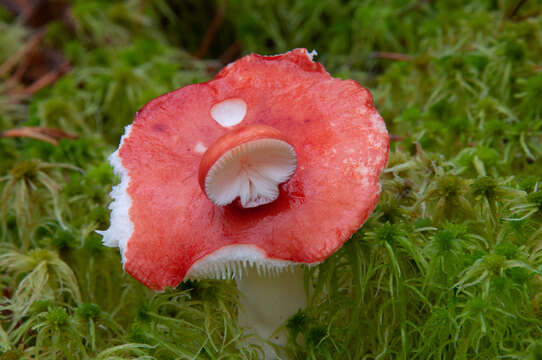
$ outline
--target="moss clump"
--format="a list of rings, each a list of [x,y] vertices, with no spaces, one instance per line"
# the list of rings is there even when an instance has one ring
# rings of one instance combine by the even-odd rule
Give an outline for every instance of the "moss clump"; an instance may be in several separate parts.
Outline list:
[[[504,265],[504,263],[506,259],[504,256],[496,254],[489,254],[484,257],[483,260],[484,265],[489,272],[494,275],[499,275]]]
[[[535,191],[537,192],[533,192],[527,195],[527,201],[535,206],[539,211],[542,210],[542,191]]]
[[[76,312],[76,314],[81,317],[87,319],[96,319],[100,315],[101,311],[100,307],[96,304],[90,303],[82,303],[77,307]]]
[[[309,305],[285,323],[289,343],[283,350],[291,359],[447,359],[542,358],[540,341],[542,294],[540,279],[542,222],[542,74],[540,70],[542,24],[540,2],[470,1],[358,1],[354,0],[306,1],[221,1],[119,0],[115,1],[75,0],[49,17],[27,18],[0,5],[0,130],[26,126],[50,127],[77,134],[78,139],[60,139],[56,145],[32,139],[0,137],[0,280],[2,287],[0,338],[2,359],[143,359],[216,358],[257,359],[262,357],[246,331],[237,326],[237,290],[232,282],[188,281],[156,295],[123,273],[118,251],[104,247],[95,231],[108,228],[108,194],[116,180],[107,160],[136,111],[150,99],[181,86],[210,79],[222,66],[244,53],[256,52],[274,54],[300,46],[318,50],[319,59],[334,76],[353,79],[370,89],[393,137],[380,203],[365,225],[334,255],[320,265],[307,270]],[[35,19],[43,22],[44,40],[33,48]],[[45,74],[59,77],[38,91],[36,85],[49,81]],[[42,0],[31,3],[62,6],[59,2]],[[63,63],[70,64],[70,72],[57,72]]]
[[[46,317],[46,321],[52,325],[56,327],[60,327],[64,326],[68,322],[69,316],[64,308],[60,307],[53,307],[47,312]]]
[[[484,197],[488,199],[493,200],[497,194],[497,187],[498,185],[496,180],[492,178],[485,176],[486,177],[481,177],[477,179],[472,183],[471,187],[473,195],[476,196]]]

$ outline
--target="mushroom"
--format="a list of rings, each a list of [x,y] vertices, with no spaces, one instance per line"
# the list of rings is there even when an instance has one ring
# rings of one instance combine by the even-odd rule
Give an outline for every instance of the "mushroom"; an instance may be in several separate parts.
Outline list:
[[[260,335],[267,338],[280,323],[304,305],[302,271],[284,271],[298,264],[318,264],[335,252],[364,222],[376,205],[380,191],[379,174],[387,162],[389,139],[384,122],[374,107],[370,93],[355,81],[332,78],[306,49],[296,49],[281,55],[272,56],[248,55],[227,66],[212,81],[187,86],[154,99],[136,114],[133,124],[127,127],[118,150],[110,156],[110,162],[122,181],[112,190],[111,227],[102,233],[105,246],[119,246],[125,271],[151,289],[160,290],[167,286],[176,286],[186,278],[236,278],[241,294],[241,320],[246,323],[256,321],[260,314],[268,318],[254,326]],[[276,274],[263,285],[253,281],[259,275]],[[295,301],[276,299],[280,295],[294,295]],[[279,289],[281,277],[290,278],[285,288]],[[252,287],[258,288],[259,294],[246,293]],[[276,319],[271,326],[265,322]]]

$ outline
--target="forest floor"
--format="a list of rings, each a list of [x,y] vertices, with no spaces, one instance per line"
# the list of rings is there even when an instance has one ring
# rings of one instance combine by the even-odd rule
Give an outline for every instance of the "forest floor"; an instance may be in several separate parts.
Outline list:
[[[318,50],[319,60],[334,77],[354,79],[370,90],[392,136],[389,163],[381,178],[383,189],[378,206],[365,224],[340,250],[320,265],[305,271],[314,287],[306,309],[293,316],[283,328],[290,342],[281,352],[293,359],[542,359],[542,22],[541,0],[414,0],[410,1],[386,0],[199,1],[141,0],[111,1],[89,0],[0,0],[0,322],[1,359],[258,359],[260,350],[249,341],[250,334],[237,325],[237,292],[234,281],[190,281],[161,293],[152,292],[123,272],[118,250],[104,247],[96,231],[109,227],[110,188],[118,182],[106,158],[116,149],[124,128],[145,103],[163,93],[196,82],[209,80],[226,64],[247,53],[276,54],[298,47]]]

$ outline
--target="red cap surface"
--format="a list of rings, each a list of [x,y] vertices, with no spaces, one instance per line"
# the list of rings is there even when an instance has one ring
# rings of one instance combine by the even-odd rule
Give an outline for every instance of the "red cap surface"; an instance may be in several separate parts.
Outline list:
[[[231,249],[233,245],[250,245],[269,259],[308,263],[320,262],[337,250],[364,222],[376,205],[380,191],[379,176],[388,159],[389,138],[383,121],[373,106],[371,94],[355,81],[332,78],[319,63],[313,62],[306,49],[298,49],[276,56],[248,55],[227,66],[212,81],[187,86],[154,99],[138,112],[129,133],[125,135],[113,162],[123,181],[113,193],[114,200],[120,202],[118,193],[125,189],[130,199],[125,198],[131,229],[122,236],[112,232],[120,223],[113,212],[111,229],[104,233],[105,244],[121,246],[125,271],[152,289],[179,285],[196,262],[222,249]],[[274,202],[254,208],[244,209],[234,205],[219,207],[209,201],[200,187],[198,173],[202,155],[218,138],[239,127],[248,125],[267,125],[279,130],[296,149],[298,160],[296,172],[289,181],[280,185],[280,195]],[[228,127],[221,126],[210,113],[213,106],[229,99],[241,99],[246,105],[246,113],[239,124]]]

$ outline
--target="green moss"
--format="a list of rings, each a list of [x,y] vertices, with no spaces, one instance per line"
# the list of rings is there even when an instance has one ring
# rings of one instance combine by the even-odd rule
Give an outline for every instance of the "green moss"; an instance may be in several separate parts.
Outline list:
[[[96,319],[100,315],[101,311],[100,307],[96,304],[90,303],[83,303],[79,304],[76,310],[76,314],[81,317],[87,319]]]
[[[289,331],[292,338],[296,338],[297,334],[301,333],[305,333],[307,326],[309,322],[307,315],[303,310],[298,310],[298,312],[291,317],[287,322],[286,326]]]
[[[53,307],[47,312],[46,317],[46,321],[48,322],[55,327],[60,327],[64,326],[68,322],[69,316],[64,308],[60,307]]]
[[[51,244],[55,247],[60,250],[63,250],[76,247],[78,244],[77,240],[72,232],[64,230],[59,230],[54,236],[51,241]]]
[[[334,256],[306,271],[310,305],[290,318],[282,329],[290,334],[284,351],[293,359],[451,359],[540,358],[541,255],[539,243],[542,230],[542,76],[540,69],[542,26],[540,2],[525,2],[513,17],[516,1],[357,1],[353,0],[235,1],[75,1],[70,4],[69,15],[45,24],[45,47],[70,62],[71,71],[24,101],[13,95],[27,83],[13,85],[15,68],[0,74],[0,130],[23,126],[53,127],[78,134],[76,140],[62,139],[57,146],[31,139],[0,139],[0,264],[2,288],[0,342],[3,358],[95,359],[259,358],[257,349],[237,325],[237,293],[233,282],[188,281],[157,295],[123,274],[119,251],[104,247],[96,231],[109,227],[108,193],[117,181],[107,160],[136,111],[150,99],[181,86],[210,79],[227,62],[244,52],[277,53],[300,46],[319,51],[318,59],[333,76],[358,80],[373,93],[374,101],[394,138],[379,204],[365,225]],[[0,65],[24,47],[32,31],[0,5]],[[203,60],[197,58],[209,26],[224,14]]]
[[[487,255],[483,258],[483,262],[487,270],[491,273],[495,275],[499,275],[503,267],[504,263],[506,259],[504,256],[496,254],[490,254],[488,255]]]
[[[542,210],[542,191],[538,191],[528,194],[527,199],[527,201],[534,205],[539,211]]]
[[[53,302],[49,300],[41,300],[34,302],[31,306],[30,311],[31,313],[38,314],[44,312],[53,307]]]
[[[514,244],[510,242],[504,242],[496,246],[495,250],[496,254],[503,256],[508,260],[513,259],[518,257],[519,253],[519,248]]]
[[[434,238],[434,242],[437,249],[439,253],[444,254],[456,248],[457,248],[456,241],[456,237],[451,231],[447,230],[442,230],[437,233]]]
[[[307,338],[307,342],[309,346],[313,346],[316,347],[320,345],[321,343],[325,338],[327,334],[327,331],[325,327],[321,326],[317,326],[309,329]]]
[[[473,195],[478,196],[482,196],[489,199],[493,199],[496,195],[497,189],[497,183],[495,179],[488,177],[482,177],[477,179],[473,182],[471,186]]]

